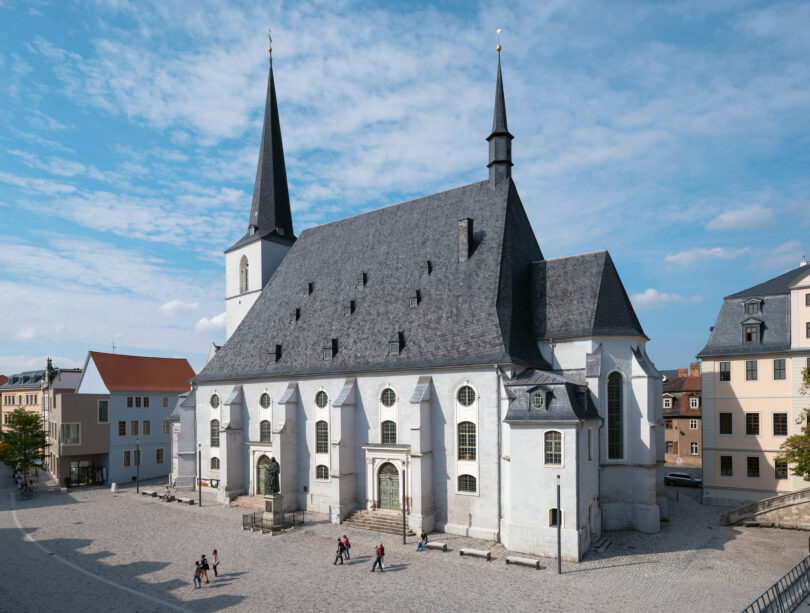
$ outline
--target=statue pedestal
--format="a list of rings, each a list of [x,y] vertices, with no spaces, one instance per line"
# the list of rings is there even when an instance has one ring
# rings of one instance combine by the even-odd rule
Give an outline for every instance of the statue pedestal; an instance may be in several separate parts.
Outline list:
[[[264,528],[268,528],[272,530],[282,529],[284,521],[283,506],[283,495],[280,493],[269,494],[264,496],[265,500],[265,511],[263,514],[263,522]]]

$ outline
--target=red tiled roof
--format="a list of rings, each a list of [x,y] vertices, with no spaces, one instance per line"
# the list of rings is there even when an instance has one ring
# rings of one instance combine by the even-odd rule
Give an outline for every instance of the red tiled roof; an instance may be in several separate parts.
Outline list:
[[[106,387],[111,391],[154,392],[180,393],[190,390],[190,380],[196,375],[186,359],[122,355],[91,351],[89,353],[95,364]]]
[[[663,392],[674,392],[701,391],[701,380],[700,376],[689,376],[687,377],[678,377],[666,379],[663,383]]]
[[[4,385],[8,380],[8,377],[4,375],[0,375],[0,386]]]

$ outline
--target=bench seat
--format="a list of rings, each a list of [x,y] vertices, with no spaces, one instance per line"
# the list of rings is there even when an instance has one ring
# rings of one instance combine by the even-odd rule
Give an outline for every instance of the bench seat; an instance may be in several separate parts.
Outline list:
[[[540,568],[540,560],[538,559],[529,558],[517,556],[506,556],[506,564],[516,564],[526,566],[530,566],[534,567],[539,570]]]
[[[154,490],[149,490],[143,489],[140,494],[148,496],[155,497],[157,496],[157,492]]]
[[[447,550],[447,543],[443,542],[433,541],[428,541],[425,545],[425,549],[439,549],[446,552]]]
[[[181,497],[176,497],[176,501],[180,503],[192,505],[194,504],[194,500],[193,498]]]
[[[475,557],[479,557],[484,558],[489,561],[491,560],[491,552],[487,550],[487,551],[475,549],[467,548],[462,548],[459,552],[461,556],[467,555]]]

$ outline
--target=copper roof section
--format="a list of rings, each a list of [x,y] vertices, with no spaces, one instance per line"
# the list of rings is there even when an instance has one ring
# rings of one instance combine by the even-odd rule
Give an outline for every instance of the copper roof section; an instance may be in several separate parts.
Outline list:
[[[196,374],[185,358],[166,358],[113,354],[90,351],[89,354],[96,366],[105,385],[109,391],[182,393],[190,390],[190,381]]]

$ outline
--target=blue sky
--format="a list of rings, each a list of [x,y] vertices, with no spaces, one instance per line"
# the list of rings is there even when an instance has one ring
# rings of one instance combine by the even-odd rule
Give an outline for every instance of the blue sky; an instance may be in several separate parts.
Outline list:
[[[724,296],[796,267],[810,246],[810,4],[795,2],[509,2],[507,7],[463,2],[407,3],[407,10],[369,2],[273,3],[0,0],[0,251],[0,373],[42,366],[46,354],[63,366],[81,363],[88,349],[109,350],[114,336],[120,352],[186,357],[199,370],[212,340],[224,340],[224,250],[244,232],[250,207],[266,85],[266,27],[273,28],[276,81],[296,231],[331,220],[485,178],[495,80],[495,29],[503,28],[503,71],[517,185],[546,258],[609,249],[651,341],[647,349],[660,369],[685,366],[704,345]]]

